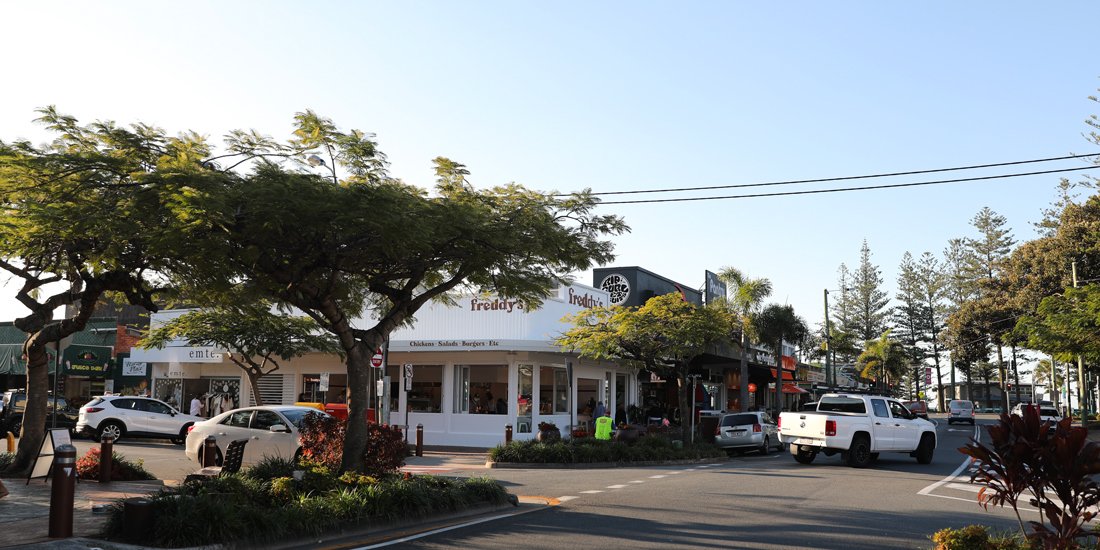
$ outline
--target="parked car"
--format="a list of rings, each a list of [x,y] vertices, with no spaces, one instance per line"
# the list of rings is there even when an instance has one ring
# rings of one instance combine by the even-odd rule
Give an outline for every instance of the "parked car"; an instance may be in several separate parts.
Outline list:
[[[929,411],[927,402],[922,400],[918,400],[916,401],[906,401],[902,404],[910,411],[919,417],[927,420]]]
[[[931,464],[936,446],[936,426],[929,421],[917,417],[900,402],[889,397],[851,394],[826,394],[819,399],[817,411],[784,412],[780,414],[779,431],[781,441],[790,445],[790,450],[796,461],[802,464],[810,464],[819,452],[829,456],[840,453],[851,467],[861,468],[871,466],[882,452],[898,452],[910,454],[921,464]]]
[[[776,423],[767,412],[754,411],[741,413],[728,413],[719,416],[718,424],[715,430],[715,445],[730,452],[737,450],[758,450],[762,454],[767,454],[773,449],[782,450],[783,444],[780,440]]]
[[[194,424],[187,433],[185,448],[185,456],[199,465],[203,465],[204,443],[208,436],[214,436],[217,442],[217,454],[214,463],[221,465],[222,454],[232,441],[247,438],[242,465],[256,464],[265,457],[279,457],[290,459],[295,458],[301,447],[299,432],[302,420],[309,414],[332,416],[313,407],[286,405],[288,406],[256,406],[232,410]]]
[[[973,426],[975,422],[975,410],[974,403],[968,400],[951,400],[948,404],[948,425],[953,424],[956,422],[967,422]]]
[[[80,409],[76,429],[78,433],[101,440],[105,434],[117,440],[123,437],[140,437],[169,439],[176,444],[183,444],[189,426],[204,419],[200,417],[184,414],[162,401],[153,398],[134,396],[101,396],[92,399]]]
[[[1040,419],[1043,421],[1057,422],[1063,419],[1063,417],[1055,407],[1051,406],[1044,406],[1040,405],[1039,412]]]
[[[10,431],[18,437],[20,433],[26,406],[27,396],[23,390],[9,390],[3,394],[4,407],[0,414],[0,436]],[[55,397],[51,395],[48,397],[46,427],[48,428],[54,425],[55,417],[57,427],[62,428],[73,429],[77,422],[77,410],[69,404],[65,397]]]

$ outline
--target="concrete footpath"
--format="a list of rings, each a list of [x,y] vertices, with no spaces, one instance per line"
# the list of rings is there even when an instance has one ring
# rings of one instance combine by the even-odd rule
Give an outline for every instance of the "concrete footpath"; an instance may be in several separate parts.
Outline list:
[[[103,549],[139,548],[92,539],[102,528],[108,516],[101,511],[104,507],[121,499],[146,496],[168,486],[176,486],[180,480],[165,480],[101,484],[95,481],[81,480],[76,485],[74,502],[72,539],[52,539],[48,537],[51,484],[41,479],[36,479],[27,484],[25,479],[3,479],[10,494],[0,499],[0,548]],[[433,448],[425,450],[423,457],[409,456],[402,470],[415,474],[444,475],[448,472],[486,469],[486,449]]]

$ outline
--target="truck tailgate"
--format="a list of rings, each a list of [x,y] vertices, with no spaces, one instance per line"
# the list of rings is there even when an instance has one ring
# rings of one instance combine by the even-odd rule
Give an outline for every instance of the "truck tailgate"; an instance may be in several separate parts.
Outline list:
[[[826,414],[811,412],[785,412],[780,415],[781,420],[779,429],[781,440],[786,443],[795,442],[796,439],[809,439],[824,440],[826,436],[826,420],[830,417]]]

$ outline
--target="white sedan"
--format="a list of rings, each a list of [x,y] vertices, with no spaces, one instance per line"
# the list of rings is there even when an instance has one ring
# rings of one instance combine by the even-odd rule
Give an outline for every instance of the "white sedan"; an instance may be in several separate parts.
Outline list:
[[[247,439],[242,465],[256,464],[266,456],[293,459],[300,449],[299,430],[302,421],[307,414],[330,415],[315,408],[299,406],[256,406],[232,410],[193,425],[187,435],[185,449],[186,457],[202,465],[204,443],[208,436],[214,436],[217,442],[217,455],[215,462],[220,465],[226,449],[233,440]]]

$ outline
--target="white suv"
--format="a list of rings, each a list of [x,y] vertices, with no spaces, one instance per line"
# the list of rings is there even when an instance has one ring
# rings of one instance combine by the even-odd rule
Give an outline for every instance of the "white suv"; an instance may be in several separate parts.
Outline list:
[[[956,422],[967,422],[971,425],[975,425],[974,408],[974,402],[967,400],[951,400],[948,404],[948,424],[953,424]]]
[[[75,430],[79,433],[100,439],[106,434],[117,440],[123,436],[159,438],[169,439],[176,444],[182,444],[186,437],[188,426],[205,419],[200,417],[183,414],[162,401],[153,398],[132,396],[101,396],[93,399],[81,408]]]

